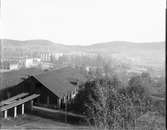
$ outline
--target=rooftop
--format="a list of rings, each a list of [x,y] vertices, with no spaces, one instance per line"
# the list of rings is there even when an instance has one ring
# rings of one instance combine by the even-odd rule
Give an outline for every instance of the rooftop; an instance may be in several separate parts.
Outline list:
[[[26,78],[30,75],[37,75],[43,72],[41,69],[33,68],[29,68],[27,69],[13,70],[14,71],[4,72],[0,72],[0,89],[11,87],[16,85],[20,83]]]
[[[23,69],[15,71],[0,73],[0,89],[11,87],[17,85],[23,81],[23,80],[28,78],[28,77],[32,76],[36,79],[42,84],[55,94],[60,97],[64,96],[66,94],[71,93],[71,91],[75,90],[78,84],[74,84],[84,82],[86,81],[86,77],[77,69],[75,69],[71,67],[64,67],[59,69],[53,70],[43,71],[43,70],[36,68]]]
[[[85,82],[86,81],[86,77],[82,74],[80,72],[78,69],[75,69],[71,67],[66,67],[64,68],[59,69],[52,71],[48,71],[44,73],[37,75],[34,76],[36,79],[51,91],[55,94],[60,97],[62,97],[67,94],[76,89],[77,85],[76,83],[76,85],[71,82],[75,82],[77,83],[81,82]]]

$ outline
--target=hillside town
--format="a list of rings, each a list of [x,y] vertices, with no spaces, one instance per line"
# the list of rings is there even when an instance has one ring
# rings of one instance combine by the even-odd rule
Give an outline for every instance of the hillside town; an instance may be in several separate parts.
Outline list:
[[[81,92],[87,90],[92,88],[86,88],[87,84],[94,85],[91,83],[101,80],[105,83],[108,78],[110,82],[118,82],[118,88],[123,87],[130,85],[133,79],[141,75],[141,80],[142,86],[148,87],[149,94],[152,102],[157,103],[161,106],[164,104],[165,88],[165,83],[162,77],[151,76],[147,68],[141,66],[138,68],[134,66],[132,67],[128,66],[124,63],[121,63],[113,59],[112,58],[112,63],[108,62],[108,58],[103,57],[97,53],[83,53],[79,52],[63,53],[49,53],[43,52],[38,55],[34,56],[10,57],[5,57],[1,58],[0,85],[0,102],[1,118],[2,124],[5,129],[5,124],[6,120],[11,120],[16,121],[19,119],[23,119],[27,120],[30,115],[34,115],[41,118],[46,116],[50,119],[55,118],[49,114],[51,113],[57,117],[60,113],[64,114],[62,121],[67,123],[71,121],[76,122],[75,120],[82,122],[81,125],[86,124],[86,127],[90,128],[89,123],[90,125],[91,120],[88,121],[90,115],[87,112],[84,104],[87,104],[88,97],[85,94],[85,100],[80,97]],[[140,116],[135,117],[138,121],[138,125],[143,122],[147,124],[142,118],[143,114]],[[145,114],[154,112],[155,113],[151,116],[156,115],[158,108],[153,108],[156,109],[151,111],[145,110]],[[161,107],[161,114],[165,112]],[[114,81],[114,77],[119,81]],[[85,90],[81,87],[85,87]],[[162,118],[158,116],[157,118]],[[163,124],[163,119],[158,120],[162,120]]]
[[[1,0],[0,5],[1,5],[0,12],[1,17],[0,24],[0,130],[166,130],[166,55],[165,22],[167,14],[166,4],[165,0],[139,0],[137,1],[131,0],[31,0]]]

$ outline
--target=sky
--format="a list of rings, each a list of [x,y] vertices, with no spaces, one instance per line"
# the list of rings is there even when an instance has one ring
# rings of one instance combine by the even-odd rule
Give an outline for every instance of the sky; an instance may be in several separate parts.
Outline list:
[[[1,11],[0,38],[6,38],[18,40],[43,39],[50,40],[57,43],[61,43],[69,45],[87,45],[97,43],[113,41],[121,41],[142,42],[165,41],[165,10],[166,0],[1,0]]]

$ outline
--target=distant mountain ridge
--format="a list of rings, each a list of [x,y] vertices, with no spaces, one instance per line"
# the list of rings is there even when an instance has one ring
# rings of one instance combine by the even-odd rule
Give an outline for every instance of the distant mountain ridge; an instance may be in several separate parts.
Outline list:
[[[124,44],[126,45],[137,46],[135,45],[139,46],[143,45],[146,46],[144,45],[149,46],[154,46],[158,47],[161,43],[162,45],[165,44],[165,41],[155,42],[138,43],[136,42],[120,41],[114,41],[110,42],[98,43],[84,46],[80,45],[65,45],[60,43],[56,43],[48,40],[39,39],[29,40],[20,40],[4,39],[0,39],[1,44],[2,42],[8,45],[24,45],[22,44],[26,45],[24,44],[34,45],[34,44],[47,46],[48,44],[49,46],[52,45],[66,46],[71,47],[107,47],[111,45],[119,45],[119,46]]]
[[[6,46],[22,46],[26,45],[33,46],[40,46],[38,45],[43,46],[49,46],[54,45],[56,44],[48,40],[27,40],[23,41],[17,40],[5,39],[1,39],[1,43],[2,43]]]
[[[104,49],[110,50],[109,49],[113,50],[118,49],[136,49],[134,50],[139,49],[156,50],[161,50],[165,49],[165,42],[159,42],[141,43],[129,42],[119,41],[107,42],[94,44],[85,46],[75,45],[66,45],[58,43],[55,43],[51,41],[47,40],[28,40],[22,41],[16,40],[4,39],[0,39],[1,46],[4,45],[2,46],[6,48],[15,47],[50,47],[48,48],[57,47],[56,49],[60,49],[58,48],[65,49],[80,49],[80,50],[95,49],[93,50],[101,49],[99,50]]]
[[[161,65],[164,63],[165,59],[165,42],[155,42],[143,43],[139,43],[123,41],[119,41],[107,42],[89,45],[85,46],[73,45],[67,45],[51,42],[53,41],[39,39],[35,40],[27,40],[23,41],[7,39],[1,39],[1,46],[3,45],[4,50],[9,53],[13,51],[14,52],[19,50],[24,51],[22,52],[27,51],[27,53],[31,51],[40,51],[42,52],[49,51],[57,53],[58,52],[66,53],[73,52],[77,52],[96,53],[106,56],[110,56],[114,55],[117,58],[121,60],[132,59],[133,62],[149,65],[150,64],[156,64]]]

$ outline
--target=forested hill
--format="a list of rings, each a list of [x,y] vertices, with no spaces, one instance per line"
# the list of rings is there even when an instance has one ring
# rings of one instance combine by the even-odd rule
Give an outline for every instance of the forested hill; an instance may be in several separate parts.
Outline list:
[[[79,46],[75,45],[71,46],[60,44],[62,43],[57,43],[47,40],[40,40],[42,39],[36,40],[27,40],[23,41],[6,39],[1,40],[1,45],[3,48],[3,53],[6,55],[15,55],[15,53],[20,53],[20,52],[24,53],[37,52],[48,52],[48,51],[57,53],[58,52],[66,53],[73,52],[80,52],[93,53],[97,53],[102,55],[111,56],[111,55],[120,60],[127,60],[127,59],[140,64],[142,63],[147,65],[154,64],[160,66],[165,63],[165,42],[156,42],[142,43],[138,43],[122,41],[117,41],[101,43],[94,44],[86,46]]]

